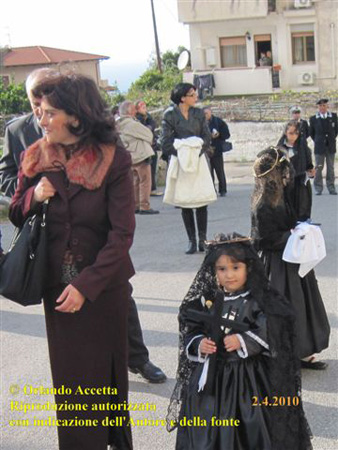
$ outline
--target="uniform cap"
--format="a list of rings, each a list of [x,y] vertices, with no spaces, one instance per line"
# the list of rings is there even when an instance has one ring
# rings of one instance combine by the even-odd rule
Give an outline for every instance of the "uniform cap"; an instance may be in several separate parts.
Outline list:
[[[325,104],[326,104],[330,101],[326,98],[323,98],[319,99],[316,103],[316,105]]]
[[[297,106],[293,106],[293,108],[292,106],[290,110],[291,112],[292,113],[301,113],[302,110],[301,107]]]

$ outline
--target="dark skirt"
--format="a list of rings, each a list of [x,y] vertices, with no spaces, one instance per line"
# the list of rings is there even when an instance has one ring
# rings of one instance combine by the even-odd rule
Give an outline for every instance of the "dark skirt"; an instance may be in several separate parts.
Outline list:
[[[48,341],[53,382],[55,388],[67,388],[71,390],[71,395],[55,395],[55,403],[76,405],[77,411],[67,411],[63,408],[57,412],[57,419],[73,422],[74,426],[58,426],[59,450],[107,450],[108,444],[113,444],[120,450],[131,450],[132,445],[128,411],[118,410],[112,405],[121,404],[128,401],[127,338],[127,323],[129,288],[126,283],[113,291],[106,291],[93,303],[86,300],[81,310],[73,314],[55,312],[55,300],[62,291],[62,287],[50,291],[45,295],[44,302]],[[85,388],[93,389],[89,395],[83,394]]]
[[[260,357],[242,359],[237,362],[219,364],[216,372],[215,389],[215,395],[207,395],[202,392],[198,394],[198,383],[203,367],[201,363],[197,366],[192,376],[186,398],[184,399],[180,415],[180,424],[178,428],[176,450],[271,450],[271,442],[269,434],[269,407],[253,406],[253,396],[257,396],[259,400],[269,395],[270,390],[268,381]],[[195,421],[195,426],[184,426],[185,421],[190,420]],[[236,426],[235,420],[239,421],[238,426]]]
[[[288,263],[282,260],[282,251],[275,252],[263,251],[263,257],[264,265],[272,286],[289,299],[293,306],[296,314],[297,351],[300,358],[308,357],[327,348],[329,343],[330,327],[325,308],[318,286],[314,271],[310,271],[303,279],[298,274],[299,264]]]
[[[305,221],[311,217],[312,203],[312,189],[310,180],[307,180],[306,184],[304,184],[305,179],[305,175],[296,177],[292,194],[293,198],[293,203],[296,213],[297,220],[301,221]]]

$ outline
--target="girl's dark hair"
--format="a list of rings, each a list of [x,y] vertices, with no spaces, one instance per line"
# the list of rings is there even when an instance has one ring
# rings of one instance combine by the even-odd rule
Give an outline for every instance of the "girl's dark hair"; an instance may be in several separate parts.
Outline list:
[[[291,126],[295,128],[298,134],[300,134],[300,122],[295,120],[290,120],[285,126],[284,131],[284,135],[286,135],[286,133],[289,127],[291,127]]]
[[[266,276],[264,266],[250,240],[227,243],[229,236],[220,235],[216,238],[222,243],[211,245],[212,248],[209,250],[203,264],[211,267],[214,275],[215,273],[215,265],[218,259],[223,255],[229,256],[234,262],[241,262],[245,264],[247,268],[247,274],[246,289],[250,290],[253,296],[259,300],[262,298],[263,292],[268,288],[268,280]],[[240,239],[244,237],[236,233],[233,233],[230,240],[234,238]]]
[[[93,143],[109,143],[116,144],[118,135],[115,128],[113,116],[108,110],[93,79],[80,74],[73,74],[60,74],[58,77],[46,78],[36,85],[32,93],[37,97],[45,97],[49,104],[54,108],[62,110],[66,112],[66,114],[75,116],[78,120],[79,124],[75,126],[69,124],[68,129],[74,135],[80,137],[80,141],[89,141]]]
[[[179,105],[181,102],[182,97],[186,96],[188,92],[192,89],[196,92],[196,87],[193,85],[189,83],[180,83],[175,86],[171,92],[171,99],[174,104]]]
[[[277,144],[278,147],[282,147],[286,138],[286,133],[290,126],[294,127],[296,131],[298,134],[297,140],[295,142],[296,147],[298,145],[300,141],[301,135],[300,130],[301,132],[301,126],[300,122],[293,120],[291,120],[286,123],[286,124],[282,135],[279,140]]]

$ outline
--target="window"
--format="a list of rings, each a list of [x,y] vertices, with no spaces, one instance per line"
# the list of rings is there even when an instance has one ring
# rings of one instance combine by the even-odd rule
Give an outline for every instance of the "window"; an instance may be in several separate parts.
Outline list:
[[[266,66],[270,65],[272,65],[271,43],[271,37],[270,33],[265,35],[254,35],[255,49],[255,55],[256,65],[260,67],[260,60],[263,52],[266,57],[268,51],[269,52],[271,53],[267,56],[269,56],[271,61],[271,64],[262,64]]]
[[[246,40],[244,36],[242,37],[236,37],[220,38],[221,63],[222,67],[247,67],[247,59]]]
[[[276,10],[276,0],[268,0],[268,12],[275,12]]]
[[[315,61],[314,32],[299,32],[297,33],[292,33],[292,44],[293,64],[297,64],[299,63]]]

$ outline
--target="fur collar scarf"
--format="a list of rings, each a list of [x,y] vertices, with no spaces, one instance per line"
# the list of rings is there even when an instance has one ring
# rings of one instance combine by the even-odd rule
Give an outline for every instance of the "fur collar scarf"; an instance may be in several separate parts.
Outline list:
[[[85,146],[71,153],[70,158],[67,159],[65,146],[47,143],[46,138],[42,138],[29,147],[25,152],[22,164],[22,169],[25,176],[31,178],[42,172],[54,172],[63,170],[71,183],[79,185],[89,190],[94,190],[100,187],[113,161],[115,152],[115,146],[111,145],[100,145],[100,147],[94,147],[93,145]]]

